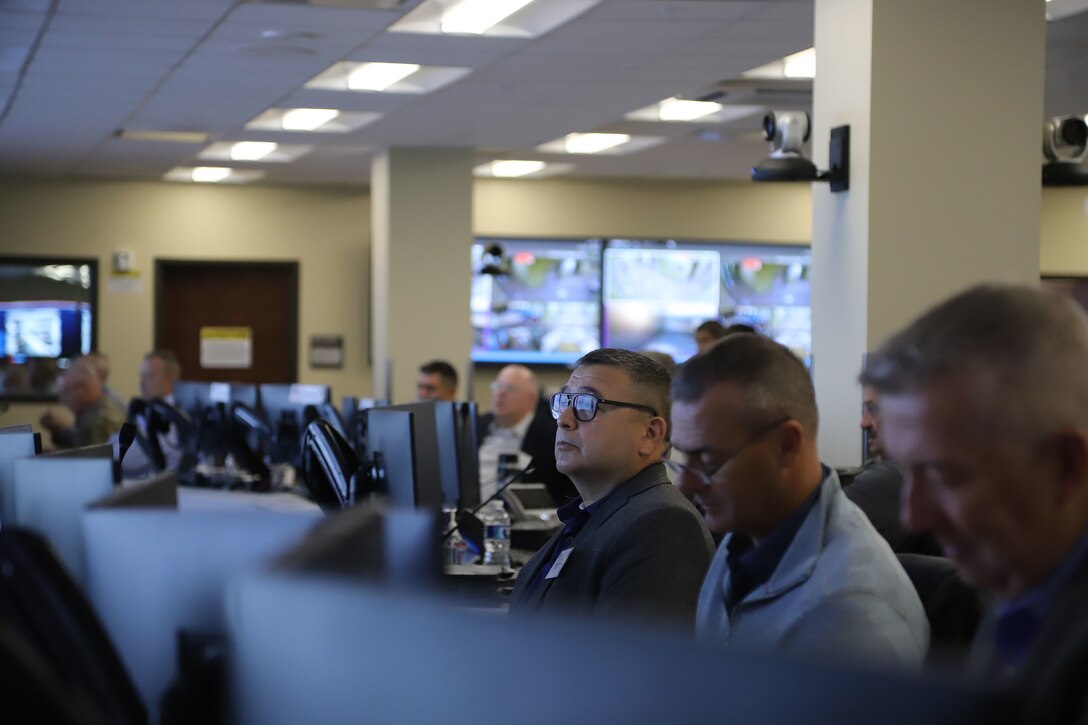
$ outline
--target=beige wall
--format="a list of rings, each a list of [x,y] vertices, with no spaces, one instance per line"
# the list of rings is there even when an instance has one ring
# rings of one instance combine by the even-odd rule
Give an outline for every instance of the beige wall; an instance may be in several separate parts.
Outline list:
[[[100,273],[98,347],[111,356],[111,386],[125,399],[138,391],[138,364],[153,342],[154,259],[298,260],[300,265],[299,381],[332,384],[337,394],[369,394],[369,367],[366,360],[366,332],[369,201],[365,192],[355,189],[329,188],[223,187],[137,182],[87,181],[57,181],[0,180],[0,254],[74,255],[98,257]],[[341,371],[312,370],[304,354],[311,334],[343,335],[345,343],[345,366]],[[111,291],[108,273],[112,251],[123,248],[134,250],[141,289],[136,293]],[[36,422],[41,407],[15,406],[0,418],[0,424]]]
[[[1042,199],[1041,245],[1040,264],[1041,272],[1046,275],[1055,274],[1088,275],[1088,188],[1045,188]]]
[[[96,255],[103,275],[99,334],[102,348],[113,357],[112,384],[124,397],[136,393],[139,358],[152,345],[153,265],[155,258],[300,260],[300,341],[305,343],[312,334],[343,334],[346,366],[342,371],[311,371],[300,348],[300,381],[333,384],[335,394],[370,393],[366,343],[369,308],[367,281],[370,229],[369,197],[365,190],[330,187],[209,187],[140,182],[64,181],[0,180],[0,254]],[[811,192],[806,185],[759,185],[692,182],[568,181],[477,181],[475,185],[474,226],[477,234],[520,236],[634,236],[806,243],[811,235]],[[1046,189],[1043,195],[1042,268],[1045,273],[1088,274],[1088,192],[1076,189]],[[106,276],[112,251],[121,248],[134,249],[143,289],[139,294],[109,292]],[[16,406],[0,416],[0,425],[37,421],[41,406]],[[490,406],[489,384],[495,369],[479,369],[471,387],[483,410]],[[565,369],[544,369],[540,373],[545,386],[554,390],[566,381]]]

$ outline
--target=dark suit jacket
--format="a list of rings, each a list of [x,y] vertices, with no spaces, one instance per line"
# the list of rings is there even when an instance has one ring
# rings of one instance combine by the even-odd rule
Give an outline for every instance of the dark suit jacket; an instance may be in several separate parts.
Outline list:
[[[1037,641],[1022,670],[1011,684],[1012,692],[1024,697],[1022,719],[1026,723],[1076,723],[1088,725],[1088,557],[1078,567],[1042,628]],[[992,677],[992,648],[994,619],[992,613],[980,628],[970,663],[976,675]]]
[[[568,547],[561,531],[521,569],[511,599],[511,612],[569,612],[614,618],[646,617],[692,627],[699,593],[715,549],[709,531],[693,505],[668,481],[664,466],[657,462],[618,487],[589,520],[574,539],[572,552],[557,578],[542,581],[535,589],[529,586],[541,568],[547,565],[557,547]]]
[[[557,471],[554,450],[557,425],[550,412],[547,401],[541,398],[521,444],[521,450],[533,458],[536,469],[534,474],[526,478],[527,482],[544,483],[557,507],[579,495],[569,479]],[[477,432],[477,443],[482,444],[495,417],[491,412],[479,417]]]
[[[864,512],[874,527],[885,539],[895,553],[918,554],[939,557],[942,553],[939,545],[930,533],[908,532],[900,522],[900,494],[903,484],[902,474],[893,464],[882,461],[869,461],[843,489],[846,496]]]

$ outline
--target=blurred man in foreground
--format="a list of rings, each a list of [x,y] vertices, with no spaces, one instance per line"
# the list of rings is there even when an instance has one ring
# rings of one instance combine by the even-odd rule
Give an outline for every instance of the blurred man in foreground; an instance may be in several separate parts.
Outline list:
[[[860,379],[882,394],[884,448],[905,474],[903,521],[912,528],[932,531],[968,583],[995,591],[1000,601],[977,635],[972,661],[975,672],[1026,697],[1025,723],[1088,722],[1088,482],[1088,319],[1073,301],[1029,287],[991,285],[975,287],[930,310],[872,354]]]

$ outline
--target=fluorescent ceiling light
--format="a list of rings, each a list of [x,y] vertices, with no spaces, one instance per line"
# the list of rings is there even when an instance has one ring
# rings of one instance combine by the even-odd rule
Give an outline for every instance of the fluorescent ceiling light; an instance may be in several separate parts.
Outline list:
[[[530,3],[533,0],[462,0],[449,8],[442,16],[440,23],[441,33],[481,34]]]
[[[816,56],[814,47],[788,56],[783,59],[783,73],[786,78],[814,78],[816,73]]]
[[[339,116],[341,111],[331,109],[296,108],[286,111],[282,117],[282,129],[292,131],[313,131]]]
[[[660,103],[658,109],[660,121],[690,121],[701,118],[720,111],[722,107],[720,103],[705,101],[684,100],[677,98],[670,98]]]
[[[495,177],[501,177],[512,178],[524,176],[538,172],[544,169],[546,165],[544,161],[526,160],[497,160],[492,162],[490,166],[491,175]]]
[[[206,143],[210,136],[208,132],[181,131],[147,130],[117,129],[114,135],[125,140],[133,140],[182,143]]]
[[[232,171],[230,168],[218,167],[196,167],[192,169],[191,176],[193,182],[212,183],[217,183],[226,179],[230,176]]]
[[[566,152],[570,153],[593,154],[627,143],[630,139],[629,134],[603,133],[574,133],[566,136],[564,144]]]
[[[421,68],[419,64],[376,62],[368,62],[360,65],[348,75],[347,82],[349,90],[383,91],[391,86],[416,72]]]
[[[238,161],[257,161],[266,157],[277,149],[278,144],[271,142],[259,142],[247,141],[233,144],[230,151],[230,159]]]

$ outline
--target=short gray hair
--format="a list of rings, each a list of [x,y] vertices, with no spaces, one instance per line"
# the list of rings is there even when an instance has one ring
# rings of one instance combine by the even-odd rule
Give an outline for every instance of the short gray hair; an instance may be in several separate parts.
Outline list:
[[[818,427],[818,415],[812,379],[805,365],[792,351],[768,337],[754,334],[733,334],[725,337],[705,352],[695,356],[678,368],[672,384],[672,395],[675,401],[695,402],[716,384],[735,384],[743,391],[746,401],[738,423],[752,431],[775,420],[787,418],[797,420],[811,437],[815,437]]]
[[[595,365],[618,368],[630,377],[641,400],[627,401],[640,403],[651,406],[659,416],[666,420],[667,430],[671,431],[669,389],[671,378],[669,371],[657,361],[643,354],[629,350],[614,348],[602,348],[586,354],[575,363],[576,367]]]
[[[917,391],[945,378],[958,378],[969,384],[979,425],[989,431],[999,428],[1013,436],[1033,436],[1063,426],[1088,427],[1088,317],[1071,299],[1033,287],[1005,284],[984,284],[969,289],[930,309],[870,355],[859,380],[884,395]]]

